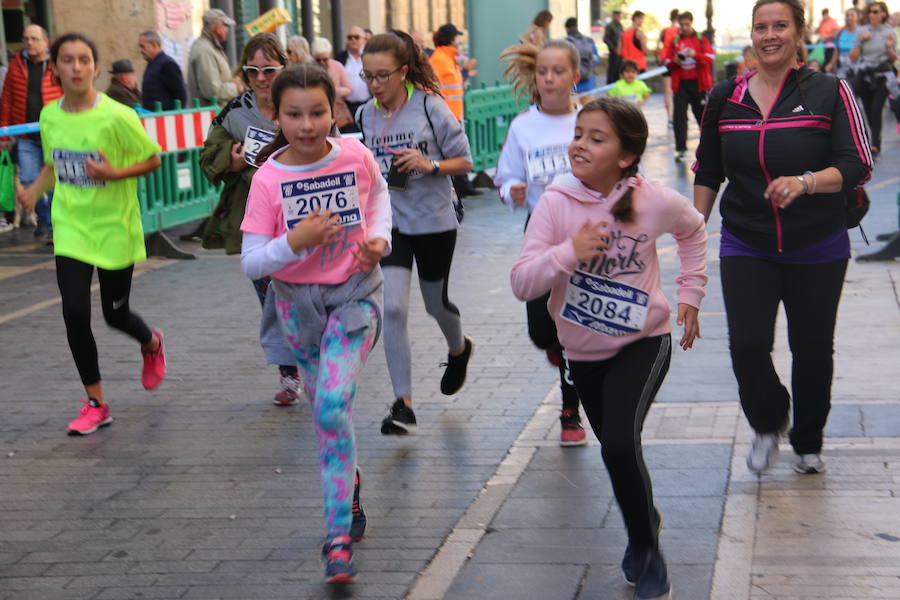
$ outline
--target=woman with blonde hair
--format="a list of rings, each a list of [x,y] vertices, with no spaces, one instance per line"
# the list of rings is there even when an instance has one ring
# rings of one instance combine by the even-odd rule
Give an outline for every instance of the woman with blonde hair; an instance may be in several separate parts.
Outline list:
[[[307,64],[313,62],[310,50],[310,46],[307,40],[301,36],[296,35],[291,37],[287,41],[287,45],[286,49],[287,59],[290,66],[303,64]]]
[[[315,39],[311,47],[312,59],[327,72],[334,85],[336,93],[334,117],[338,128],[342,128],[352,123],[353,119],[344,98],[352,93],[352,87],[349,76],[341,63],[332,57],[333,47],[328,39],[320,37]]]

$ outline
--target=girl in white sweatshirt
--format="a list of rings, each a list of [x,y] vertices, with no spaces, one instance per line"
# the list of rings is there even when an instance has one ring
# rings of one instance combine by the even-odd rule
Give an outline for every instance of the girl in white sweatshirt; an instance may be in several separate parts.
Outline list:
[[[529,218],[544,190],[556,175],[570,172],[567,150],[573,134],[577,111],[571,93],[579,78],[579,54],[574,45],[564,40],[552,40],[539,49],[529,45],[508,47],[500,56],[508,62],[505,74],[518,92],[527,92],[534,104],[512,121],[499,160],[494,182],[497,186],[502,200],[513,209],[525,205]],[[548,294],[530,301],[526,305],[529,335],[536,346],[546,351],[549,361],[559,369],[562,401],[560,444],[564,446],[577,446],[586,444],[586,435],[580,421],[578,395],[571,381],[553,320],[547,310]]]

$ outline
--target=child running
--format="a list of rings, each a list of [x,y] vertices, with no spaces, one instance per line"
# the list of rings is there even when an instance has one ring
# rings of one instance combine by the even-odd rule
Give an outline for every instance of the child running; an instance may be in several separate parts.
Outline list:
[[[323,551],[327,583],[350,583],[357,572],[352,564],[352,542],[362,538],[367,523],[359,499],[360,477],[356,465],[356,450],[352,414],[358,379],[380,331],[383,278],[378,262],[389,248],[392,221],[388,189],[370,152],[354,138],[329,138],[334,122],[335,89],[327,73],[315,65],[303,65],[286,69],[273,81],[271,96],[280,128],[273,142],[260,151],[256,163],[261,165],[252,180],[241,229],[244,233],[241,258],[244,273],[253,280],[271,274],[278,316],[302,373],[306,394],[312,406],[315,429],[319,440],[320,473],[323,486],[327,536]]]
[[[29,213],[38,198],[55,187],[52,211],[56,273],[69,345],[87,397],[78,417],[68,424],[69,435],[87,435],[113,422],[101,383],[97,349],[91,327],[91,283],[95,266],[98,273],[102,311],[107,324],[139,341],[143,358],[142,384],[148,391],[159,387],[166,373],[162,331],[150,328],[130,308],[129,300],[134,264],[146,258],[137,191],[137,178],[160,166],[159,149],[147,136],[135,112],[94,89],[94,81],[100,71],[97,48],[91,40],[78,32],[60,36],[50,47],[50,64],[64,91],[63,97],[43,107],[39,118],[45,165],[33,184],[19,191],[18,200]]]
[[[556,176],[570,171],[567,151],[575,125],[576,107],[571,96],[572,89],[579,79],[579,54],[574,45],[564,40],[551,40],[540,49],[527,45],[508,47],[500,56],[508,62],[505,74],[518,92],[525,91],[534,103],[512,121],[500,156],[494,181],[504,202],[513,208],[525,205],[529,219],[546,187]],[[553,320],[547,310],[548,293],[527,302],[526,308],[529,336],[535,345],[546,352],[549,362],[559,369],[562,404],[560,446],[579,446],[588,443],[580,420],[578,395],[571,381]]]
[[[699,336],[698,307],[704,295],[707,239],[703,218],[686,198],[661,184],[644,180],[636,173],[648,136],[647,122],[636,104],[613,98],[603,98],[585,104],[577,119],[574,138],[568,149],[572,173],[557,178],[541,197],[526,233],[524,245],[511,277],[513,291],[522,301],[536,298],[550,290],[549,310],[556,322],[560,340],[567,354],[574,383],[589,421],[601,445],[603,457],[629,537],[622,564],[626,582],[636,586],[635,599],[670,597],[670,586],[658,536],[663,518],[654,505],[650,479],[642,456],[641,431],[644,419],[668,369],[671,345],[670,308],[660,286],[656,239],[670,232],[677,242],[680,265],[677,323],[685,328],[679,344],[687,351]]]

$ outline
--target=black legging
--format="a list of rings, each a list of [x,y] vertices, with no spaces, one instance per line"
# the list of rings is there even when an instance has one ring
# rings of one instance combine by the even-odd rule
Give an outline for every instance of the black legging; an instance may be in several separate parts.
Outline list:
[[[547,306],[550,294],[549,292],[543,296],[526,302],[526,309],[529,337],[540,350],[561,352],[562,348],[558,339],[557,329],[554,321],[550,315]],[[560,374],[560,381],[563,410],[571,409],[577,411],[579,402],[577,391],[571,382],[565,360],[560,360],[558,367]]]
[[[91,327],[91,294],[90,290],[94,266],[68,257],[56,256],[56,274],[62,301],[62,307],[68,342],[82,382],[86,386],[98,383],[100,379],[97,350]],[[108,270],[97,268],[100,287],[102,312],[107,324],[131,336],[143,345],[151,341],[152,333],[140,317],[129,310],[129,297],[134,265],[120,270]]]
[[[880,150],[881,146],[882,117],[884,106],[888,96],[888,92],[884,77],[874,77],[869,80],[857,84],[854,91],[862,101],[870,129],[871,144]],[[888,76],[893,76],[893,72],[889,72]]]
[[[624,519],[630,543],[634,549],[656,548],[658,544],[657,521],[650,478],[643,459],[641,443],[641,431],[647,413],[668,371],[671,351],[671,334],[640,339],[623,347],[614,357],[599,361],[570,361],[570,369],[586,415],[597,438],[600,442],[603,460],[608,471],[616,499]]]
[[[788,340],[792,355],[793,424],[790,435],[791,444],[797,454],[816,454],[821,451],[823,432],[829,411],[833,365],[833,337],[838,305],[847,264],[846,259],[824,264],[781,264],[749,257],[722,257],[720,268],[733,368],[739,387],[739,394],[743,410],[752,428],[758,433],[773,433],[785,428],[792,397],[779,379],[771,358],[778,305],[783,301],[787,318]]]
[[[673,103],[673,127],[675,139],[676,151],[687,151],[688,120],[687,110],[689,105],[699,127],[703,113],[706,93],[699,90],[698,80],[680,80],[678,91],[674,94]]]

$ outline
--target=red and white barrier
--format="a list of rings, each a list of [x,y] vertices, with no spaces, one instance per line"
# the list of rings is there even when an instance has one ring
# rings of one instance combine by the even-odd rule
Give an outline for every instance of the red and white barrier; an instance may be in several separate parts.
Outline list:
[[[157,116],[148,116],[141,119],[148,136],[154,141],[159,144],[163,152],[185,150],[202,146],[211,123],[215,115],[214,110],[204,110],[195,112],[180,114]]]

